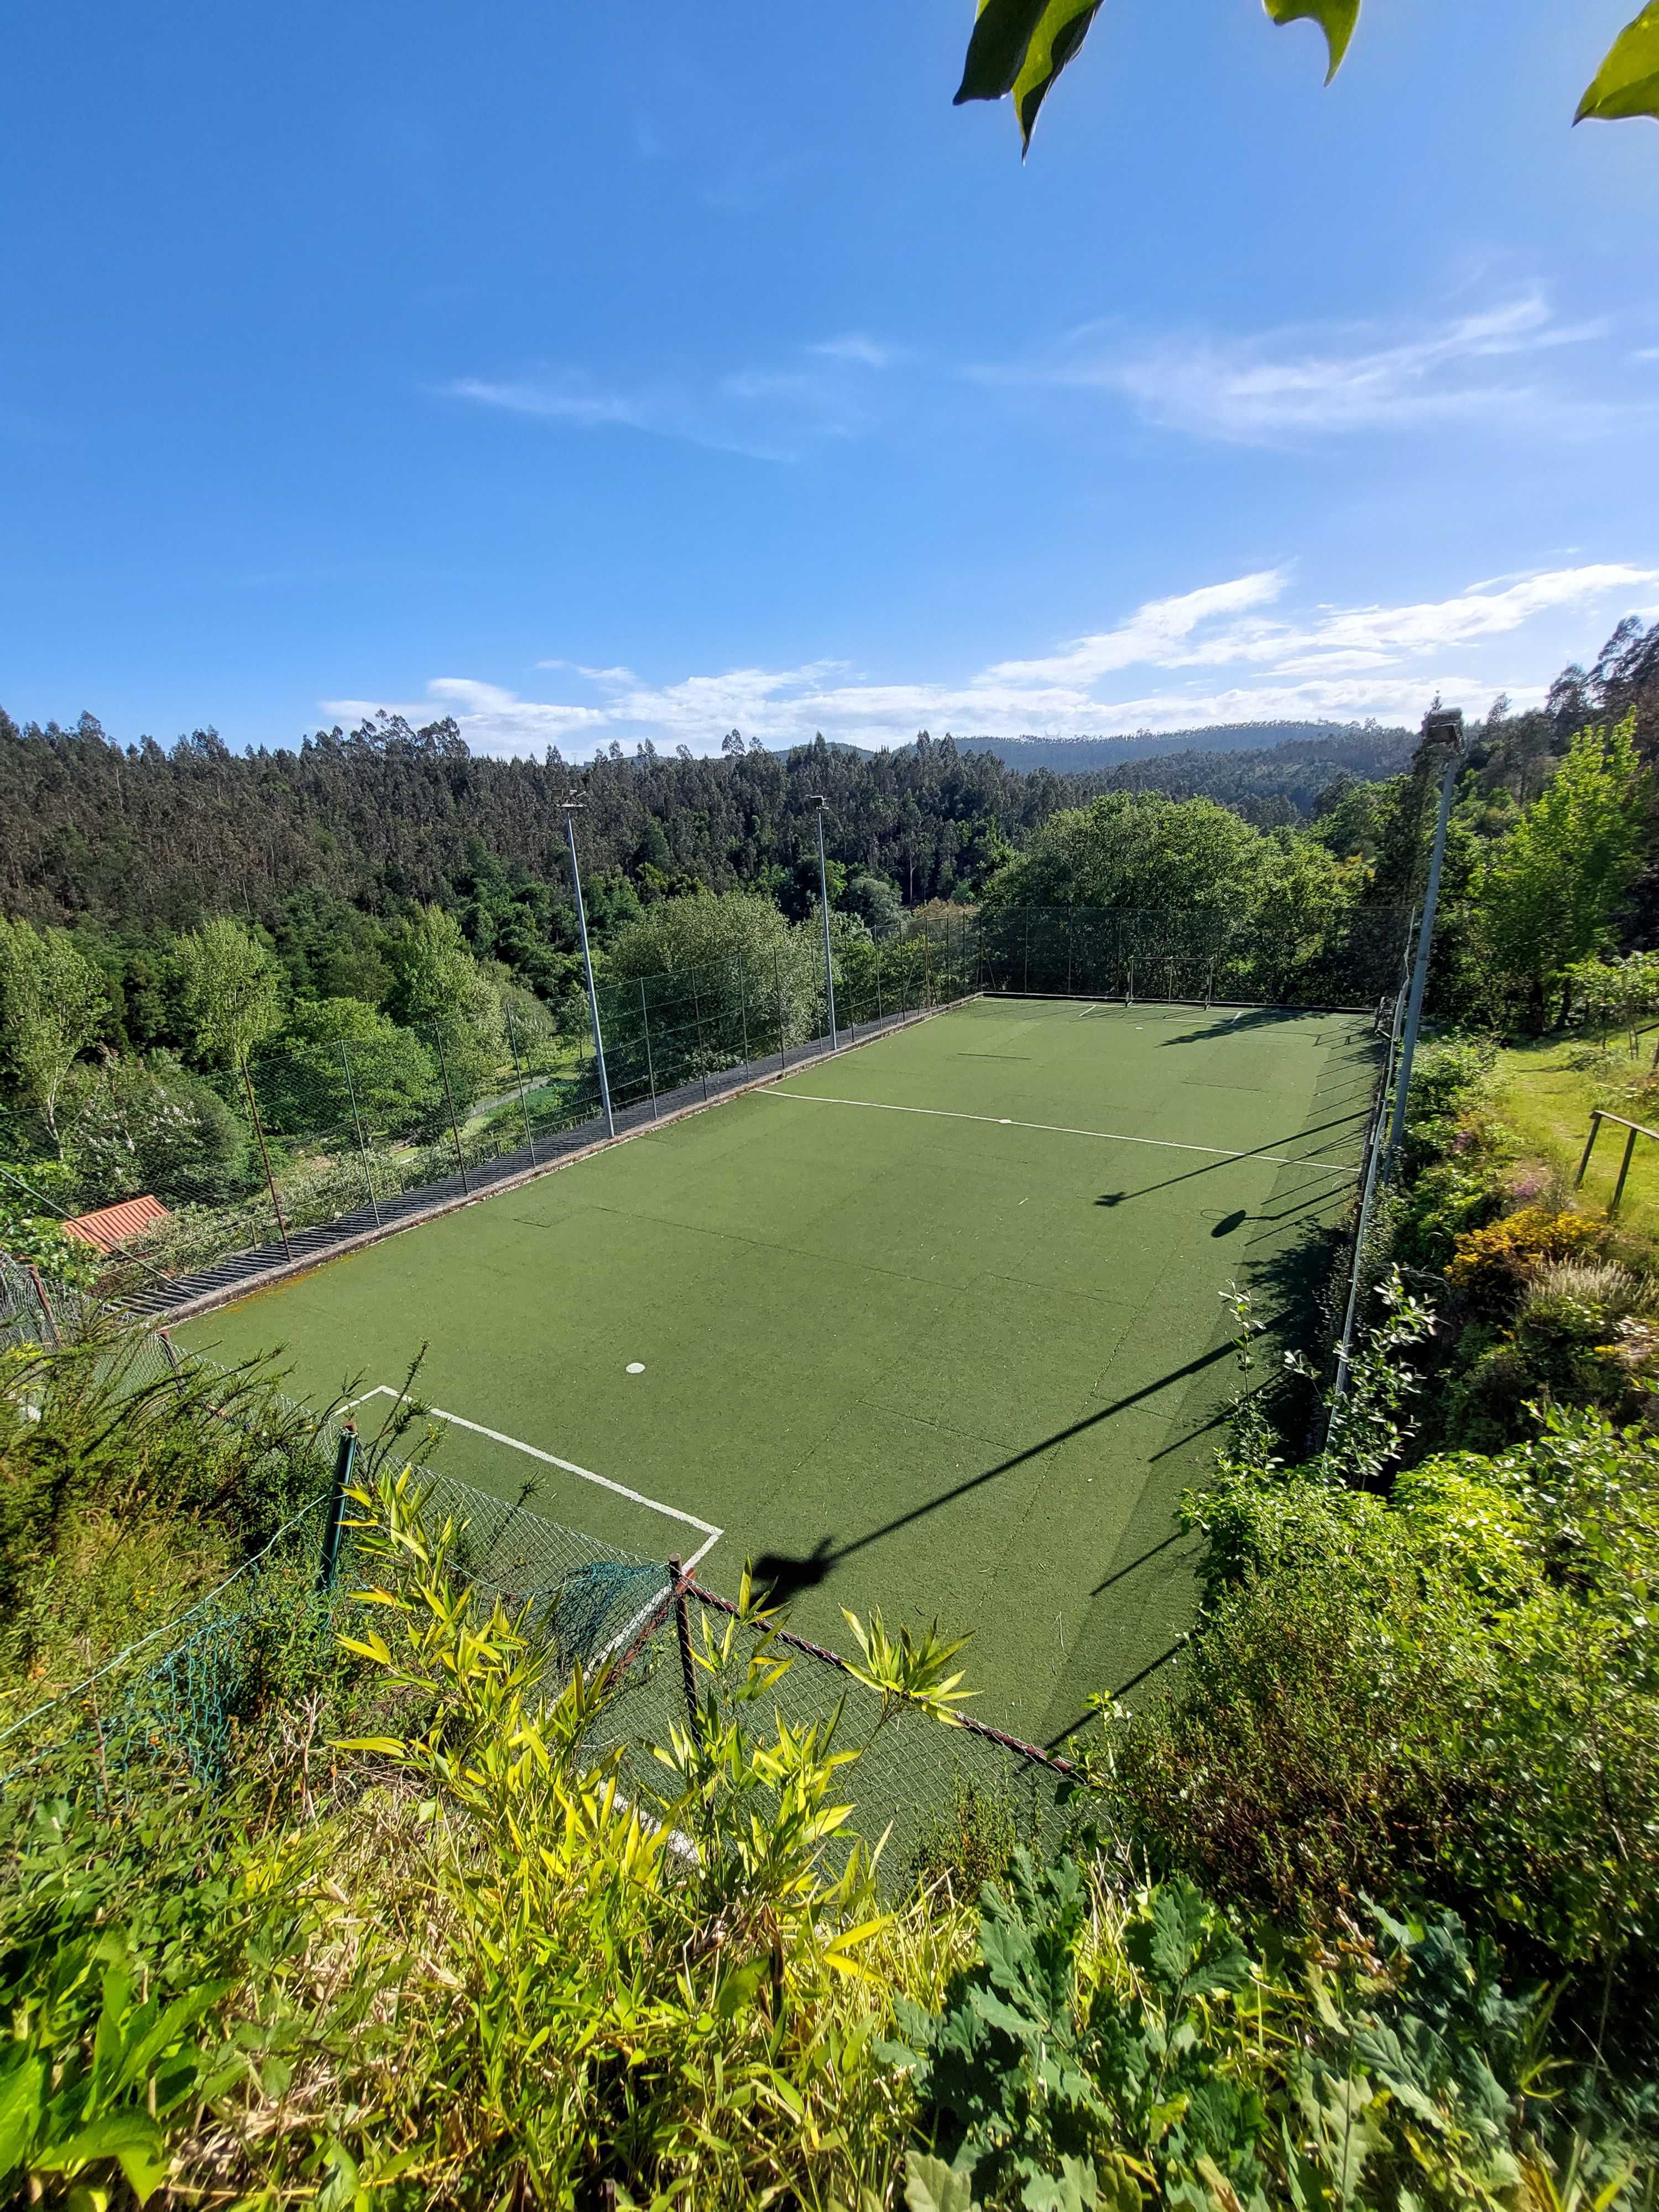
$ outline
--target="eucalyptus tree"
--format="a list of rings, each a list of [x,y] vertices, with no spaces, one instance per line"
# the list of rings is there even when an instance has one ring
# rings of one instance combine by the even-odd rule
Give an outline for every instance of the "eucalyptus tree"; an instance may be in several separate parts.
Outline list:
[[[61,1153],[58,1109],[65,1085],[78,1058],[96,1036],[107,1005],[105,986],[97,969],[82,957],[67,932],[60,928],[37,929],[27,921],[8,922],[0,918],[0,1056],[8,1063],[17,1091],[39,1114]]]

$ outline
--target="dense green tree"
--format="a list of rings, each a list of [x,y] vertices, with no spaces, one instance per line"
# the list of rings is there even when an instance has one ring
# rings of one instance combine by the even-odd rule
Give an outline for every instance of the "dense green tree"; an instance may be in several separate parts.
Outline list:
[[[1477,887],[1487,936],[1498,969],[1526,994],[1534,1019],[1542,1025],[1548,991],[1565,969],[1610,946],[1620,908],[1639,872],[1650,807],[1650,781],[1635,752],[1633,715],[1613,726],[1595,725],[1578,732],[1553,779],[1496,849]]]
[[[1238,907],[1252,899],[1263,868],[1264,840],[1230,810],[1205,799],[1173,801],[1161,793],[1108,793],[1084,809],[1057,813],[1038,831],[1025,851],[1002,868],[987,891],[988,901],[994,905],[1042,907],[1087,906],[1132,910],[1170,912]]]
[[[354,1135],[359,1121],[366,1133],[413,1131],[430,1114],[438,1096],[438,1073],[433,1057],[419,1037],[364,1001],[343,996],[295,1002],[283,1037],[252,1062],[253,1079],[269,1127],[284,1135],[323,1131]]]
[[[283,1027],[285,994],[283,970],[271,951],[246,929],[228,917],[217,915],[183,937],[179,946],[184,1009],[196,1047],[204,1058],[222,1060],[242,1070],[251,1052]]]
[[[65,1149],[77,1179],[81,1204],[98,1206],[142,1194],[152,1194],[168,1206],[219,1204],[249,1188],[249,1136],[216,1090],[166,1052],[155,1052],[146,1061],[130,1054],[112,1055],[81,1083],[66,1114]]]
[[[857,871],[848,877],[838,902],[842,910],[862,920],[873,939],[883,939],[896,935],[902,925],[902,911],[896,889],[884,878],[866,871]]]
[[[40,1115],[54,1143],[59,1145],[58,1109],[64,1089],[76,1060],[98,1032],[108,1001],[100,972],[80,955],[67,931],[0,921],[0,1054],[20,1097]]]
[[[395,939],[392,953],[397,977],[392,1011],[433,1050],[459,1113],[480,1097],[504,1057],[507,1040],[500,1003],[453,916],[434,904],[421,908]]]
[[[617,937],[606,957],[608,1022],[630,1021],[639,987],[659,1035],[669,1025],[726,1041],[726,1058],[738,1059],[749,1008],[755,1010],[754,1033],[793,1042],[815,1032],[822,1001],[822,941],[816,919],[793,926],[770,900],[743,893],[703,894],[658,902]]]

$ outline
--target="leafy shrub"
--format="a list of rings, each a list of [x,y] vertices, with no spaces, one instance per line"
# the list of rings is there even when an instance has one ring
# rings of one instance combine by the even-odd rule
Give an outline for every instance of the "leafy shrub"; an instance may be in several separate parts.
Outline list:
[[[1491,1948],[1470,1942],[1456,1917],[1441,1912],[1412,1923],[1377,1912],[1373,1939],[1339,1965],[1253,1957],[1236,1930],[1191,1883],[1177,1877],[1125,1899],[1070,1861],[1042,1869],[1020,1853],[1004,1891],[987,1890],[975,1962],[953,1979],[937,2014],[902,1998],[896,2009],[906,2040],[886,2047],[913,2076],[943,2160],[913,2160],[909,2203],[969,2206],[1135,2212],[1148,2185],[1158,2203],[1200,2211],[1273,2202],[1302,2207],[1396,2202],[1449,2207],[1496,2200],[1520,2183],[1520,2074],[1533,2008],[1502,1993]]]
[[[1659,1571],[1659,1443],[1646,1429],[1618,1430],[1595,1413],[1553,1410],[1540,1436],[1489,1460],[1455,1455],[1397,1478],[1390,1502],[1300,1477],[1235,1478],[1218,1510],[1223,1547],[1211,1576],[1218,1592],[1171,1695],[1097,1753],[1101,1777],[1157,1863],[1186,1868],[1218,1897],[1330,1928],[1365,1896],[1440,1895],[1541,1973],[1610,1977],[1629,1992],[1651,1989],[1659,1963],[1659,1629],[1648,1597]]]
[[[247,1131],[216,1091],[166,1053],[157,1053],[146,1063],[132,1056],[111,1058],[77,1092],[65,1121],[65,1148],[79,1177],[84,1203],[101,1205],[148,1192],[167,1204],[219,1204],[242,1193],[258,1175]]]
[[[96,1317],[87,1337],[57,1349],[27,1346],[0,1357],[0,1690],[26,1686],[30,1705],[50,1695],[50,1684],[86,1674],[115,1647],[161,1620],[270,1538],[328,1479],[312,1444],[313,1418],[276,1395],[269,1370],[256,1363],[229,1374],[206,1369],[146,1379],[142,1338],[118,1338]]]
[[[1481,1228],[1459,1235],[1446,1273],[1448,1282],[1477,1305],[1489,1309],[1506,1307],[1516,1299],[1525,1279],[1544,1264],[1589,1255],[1600,1248],[1607,1237],[1607,1224],[1579,1213],[1529,1206]]]
[[[435,1060],[421,1039],[362,1000],[342,997],[295,1002],[280,1042],[264,1047],[250,1071],[266,1126],[275,1134],[303,1135],[319,1132],[352,1139],[359,1123],[366,1133],[413,1130],[443,1105]]]

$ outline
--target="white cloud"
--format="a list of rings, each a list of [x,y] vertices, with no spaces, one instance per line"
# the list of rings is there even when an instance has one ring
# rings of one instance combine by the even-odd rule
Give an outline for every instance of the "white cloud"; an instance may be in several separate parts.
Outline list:
[[[825,735],[872,745],[907,742],[920,726],[967,734],[1176,729],[1217,721],[1376,717],[1414,724],[1436,690],[1448,704],[1478,709],[1500,688],[1523,704],[1538,698],[1565,655],[1547,618],[1569,616],[1578,627],[1636,611],[1659,614],[1659,568],[1602,562],[1489,580],[1442,600],[1392,605],[1318,606],[1274,613],[1290,588],[1287,571],[1272,568],[1144,604],[1121,622],[1037,657],[998,660],[960,680],[874,681],[843,662],[824,659],[787,669],[744,667],[653,685],[628,669],[544,661],[543,669],[569,669],[594,695],[585,701],[529,701],[492,684],[451,677],[429,683],[426,700],[395,708],[416,721],[453,713],[476,750],[499,753],[539,751],[550,743],[577,757],[614,740],[711,750],[733,726],[776,747]],[[388,702],[337,699],[324,708],[339,720],[358,719]],[[1159,680],[1108,690],[1101,679],[1138,669]]]
[[[878,343],[860,333],[851,333],[806,347],[807,353],[828,359],[852,362],[876,370],[884,369],[905,356],[902,349]]]
[[[784,461],[816,440],[855,435],[872,421],[868,398],[871,375],[899,358],[897,352],[861,335],[851,335],[800,347],[780,362],[749,365],[710,379],[670,379],[608,386],[584,369],[563,365],[517,378],[465,377],[443,386],[444,396],[486,407],[586,429],[630,428],[760,459]]]
[[[1286,330],[1230,339],[1200,334],[1139,343],[1108,339],[1097,327],[1084,330],[1048,357],[970,372],[988,384],[1090,390],[1126,399],[1143,421],[1230,443],[1278,444],[1354,433],[1401,430],[1465,421],[1583,433],[1608,427],[1619,416],[1610,404],[1563,394],[1537,375],[1539,357],[1603,336],[1606,325],[1559,322],[1541,295],[1531,293],[1500,307],[1410,333],[1389,335],[1366,325]]]

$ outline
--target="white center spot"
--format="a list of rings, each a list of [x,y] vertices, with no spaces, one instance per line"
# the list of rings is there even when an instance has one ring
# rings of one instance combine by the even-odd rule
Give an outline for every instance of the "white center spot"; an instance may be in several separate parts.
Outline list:
[[[1012,1119],[1009,1117],[1002,1117],[1000,1123],[1001,1126],[1012,1126]]]
[[[628,1363],[625,1371],[630,1375],[636,1375],[642,1374],[645,1370],[643,1363],[636,1362]]]

